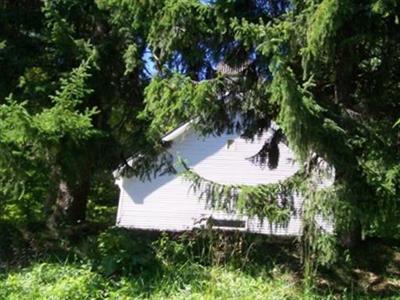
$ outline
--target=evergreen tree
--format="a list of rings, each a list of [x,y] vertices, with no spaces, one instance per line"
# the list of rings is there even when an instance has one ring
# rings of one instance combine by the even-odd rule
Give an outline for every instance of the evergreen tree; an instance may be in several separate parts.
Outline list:
[[[167,1],[152,23],[148,40],[157,64],[157,73],[146,89],[146,107],[143,115],[151,122],[149,134],[157,136],[176,125],[195,116],[195,127],[203,133],[218,133],[226,129],[238,129],[248,137],[270,126],[270,120],[275,120],[286,136],[299,161],[318,170],[318,164],[311,164],[316,154],[336,170],[333,188],[317,191],[305,180],[304,194],[306,199],[304,217],[312,221],[317,213],[334,216],[336,237],[347,247],[355,245],[362,235],[388,236],[398,233],[400,172],[399,163],[399,134],[393,126],[400,114],[399,87],[400,40],[399,1],[372,0],[368,1],[324,0],[318,1],[206,1]],[[308,233],[314,245],[317,232]],[[237,113],[242,116],[243,121],[237,125]]]
[[[193,119],[195,128],[204,134],[235,130],[250,138],[271,126],[271,119],[277,122],[298,159],[305,166],[300,176],[288,181],[286,186],[263,186],[261,195],[270,197],[294,189],[301,191],[306,200],[304,209],[306,253],[325,248],[322,237],[313,223],[316,214],[334,216],[336,237],[349,247],[362,236],[393,236],[399,229],[400,144],[398,127],[394,125],[399,118],[400,4],[394,0],[351,1],[347,0],[211,0],[150,0],[136,1],[114,0],[80,1],[74,0],[38,1],[5,1],[0,7],[0,64],[3,76],[0,82],[0,152],[0,181],[8,183],[2,190],[2,199],[9,200],[9,194],[22,201],[39,196],[56,215],[73,223],[83,220],[92,176],[98,172],[113,169],[129,155],[140,152],[145,154],[139,172],[154,166],[153,156],[165,146],[158,142],[161,135],[184,121]],[[309,175],[319,171],[321,158],[336,170],[334,184],[330,189],[317,190]],[[277,207],[265,206],[259,198],[253,203],[251,198],[260,192],[242,187],[241,208],[251,213],[262,207],[271,212]],[[269,160],[274,145],[266,145],[259,153],[261,160]],[[212,186],[212,182],[189,173],[199,185]],[[234,187],[220,187],[226,198]],[[276,212],[277,220],[284,220],[285,212]],[[282,139],[278,130],[274,142]],[[151,62],[154,74],[147,69]]]
[[[52,1],[6,1],[0,5],[0,66],[2,73],[0,84],[0,100],[2,117],[0,121],[1,182],[9,182],[1,188],[1,207],[21,207],[25,213],[36,211],[34,215],[42,218],[40,211],[46,210],[47,216],[57,224],[65,222],[73,224],[85,219],[87,201],[93,176],[105,171],[111,173],[129,154],[144,148],[147,144],[141,133],[145,123],[136,117],[143,104],[143,90],[149,79],[149,73],[145,65],[146,38],[147,32],[145,11],[141,9],[142,15],[121,16],[109,15],[101,2],[68,0]],[[130,26],[136,26],[133,31]]]

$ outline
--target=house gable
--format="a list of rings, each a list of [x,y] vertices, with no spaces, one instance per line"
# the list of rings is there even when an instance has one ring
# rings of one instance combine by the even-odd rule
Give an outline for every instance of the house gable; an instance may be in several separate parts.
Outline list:
[[[254,218],[207,209],[205,204],[191,188],[190,183],[184,180],[181,176],[174,174],[165,174],[149,180],[142,181],[135,177],[129,178],[125,177],[121,178],[119,183],[121,190],[117,221],[117,225],[127,227],[146,229],[171,230],[187,230],[201,225],[203,220],[211,217],[216,220],[216,224],[242,224],[235,229],[242,230],[248,230],[262,233],[285,234],[298,234],[300,226],[300,220],[295,216],[286,228],[270,226],[268,222],[263,223]],[[283,143],[279,144],[280,156],[277,168],[271,169],[255,164],[249,159],[261,149],[271,132],[265,132],[261,137],[256,137],[252,140],[246,140],[236,133],[226,133],[219,136],[201,137],[188,125],[167,135],[168,139],[172,144],[168,151],[172,154],[179,170],[178,160],[182,159],[188,167],[201,176],[210,180],[223,184],[232,184],[255,185],[269,183],[276,183],[296,173],[299,168],[290,149]],[[244,222],[223,222],[223,220],[242,221]],[[300,205],[299,198],[295,202]]]

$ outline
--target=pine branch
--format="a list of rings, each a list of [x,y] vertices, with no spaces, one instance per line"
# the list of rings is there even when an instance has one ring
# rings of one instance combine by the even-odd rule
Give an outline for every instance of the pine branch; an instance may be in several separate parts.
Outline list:
[[[181,174],[185,180],[191,182],[191,188],[198,198],[206,201],[206,208],[220,210],[230,213],[238,213],[245,214],[251,217],[257,217],[263,222],[265,218],[272,224],[283,226],[287,226],[291,216],[297,213],[294,206],[294,196],[301,191],[305,177],[305,173],[301,171],[286,179],[277,183],[267,184],[262,184],[254,186],[244,185],[225,185],[202,177],[189,168]]]

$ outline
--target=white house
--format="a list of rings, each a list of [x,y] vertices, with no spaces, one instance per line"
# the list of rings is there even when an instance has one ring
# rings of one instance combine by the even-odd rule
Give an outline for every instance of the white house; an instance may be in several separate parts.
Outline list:
[[[119,175],[119,171],[115,172],[116,182],[120,189],[120,193],[116,225],[123,227],[141,229],[175,231],[184,231],[205,225],[207,219],[212,218],[214,226],[223,229],[232,229],[266,234],[285,235],[299,235],[301,231],[301,219],[300,214],[293,215],[288,225],[284,227],[274,226],[267,221],[261,222],[257,219],[238,214],[212,210],[207,207],[205,200],[199,200],[199,196],[191,188],[191,183],[178,174],[164,174],[150,180],[142,181],[134,176],[130,178]],[[235,133],[204,137],[196,133],[189,122],[175,130],[163,138],[163,141],[171,142],[171,147],[167,150],[177,161],[179,157],[184,160],[187,166],[202,177],[223,184],[237,184],[254,185],[270,183],[276,183],[296,173],[299,167],[294,160],[294,156],[291,150],[283,143],[279,143],[280,156],[278,166],[274,169],[265,168],[253,163],[248,159],[258,152],[264,144],[266,139],[271,135],[271,131],[267,131],[260,137],[255,137],[253,141],[244,139],[239,134]],[[302,202],[300,197],[295,196],[295,209],[300,210]],[[329,224],[321,224],[328,230]]]

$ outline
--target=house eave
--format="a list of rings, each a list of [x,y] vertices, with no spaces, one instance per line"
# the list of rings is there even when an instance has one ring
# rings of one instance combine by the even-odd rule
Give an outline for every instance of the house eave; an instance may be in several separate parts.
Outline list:
[[[191,120],[178,127],[167,134],[161,138],[162,143],[163,142],[171,142],[183,134],[188,130],[189,130],[193,122],[193,120]],[[113,171],[113,175],[116,180],[121,176],[121,171],[124,165],[122,165]],[[135,161],[139,156],[140,158],[140,153],[139,155],[133,156],[127,159],[127,164],[132,167]]]
[[[175,129],[166,135],[161,139],[164,142],[170,142],[174,140],[186,132],[190,127],[190,126],[193,122],[194,121],[190,121],[188,122],[187,122]]]

